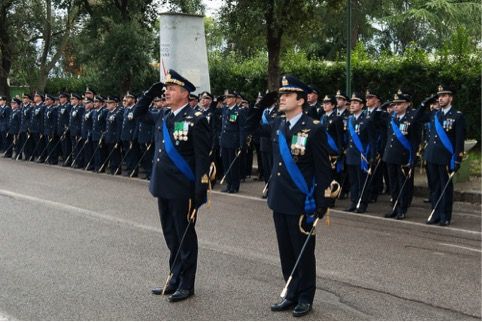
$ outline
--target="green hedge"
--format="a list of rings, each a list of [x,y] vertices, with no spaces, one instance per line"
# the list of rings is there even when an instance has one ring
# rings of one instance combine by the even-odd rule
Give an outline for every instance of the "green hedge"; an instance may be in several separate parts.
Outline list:
[[[426,97],[435,92],[437,87],[440,83],[453,85],[457,90],[454,106],[464,112],[467,122],[467,137],[477,139],[480,143],[481,133],[481,62],[480,57],[443,57],[431,60],[426,53],[413,49],[406,52],[404,56],[382,56],[376,59],[371,59],[358,47],[354,52],[352,60],[353,73],[352,90],[364,91],[368,88],[375,90],[387,100],[399,89],[411,94],[416,105]],[[266,70],[268,61],[266,53],[260,52],[257,56],[244,60],[232,55],[224,55],[212,52],[209,56],[211,87],[213,94],[222,94],[226,88],[242,92],[250,99],[254,99],[259,91],[264,92],[267,83]],[[334,94],[336,90],[345,88],[345,62],[328,62],[320,60],[309,60],[303,52],[289,52],[282,57],[281,69],[283,73],[289,73],[297,76],[305,82],[315,85],[325,94]]]

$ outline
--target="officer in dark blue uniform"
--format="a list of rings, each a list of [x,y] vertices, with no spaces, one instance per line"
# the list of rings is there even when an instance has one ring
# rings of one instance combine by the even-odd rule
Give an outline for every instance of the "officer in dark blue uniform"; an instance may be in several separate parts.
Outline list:
[[[337,116],[341,118],[343,123],[343,151],[345,151],[347,145],[348,133],[347,135],[348,127],[348,119],[350,115],[349,107],[347,109],[348,96],[340,90],[338,90],[335,95],[337,103],[336,110]],[[339,166],[342,167],[341,172],[339,172],[335,179],[341,184],[342,188],[340,199],[345,199],[348,195],[349,190],[350,192],[350,181],[348,177],[348,173],[346,163],[346,158],[343,154],[339,159]]]
[[[92,141],[93,112],[94,108],[94,104],[93,99],[85,97],[83,101],[84,113],[81,124],[81,135],[83,144],[81,148],[80,153],[75,162],[76,163],[71,166],[83,168],[93,157],[94,147]],[[86,170],[93,170],[93,165],[89,165],[89,168]]]
[[[94,99],[94,108],[91,113],[92,121],[92,131],[91,138],[92,140],[93,154],[90,159],[86,165],[86,170],[98,172],[103,162],[107,156],[107,148],[104,142],[105,133],[106,129],[106,120],[108,111],[105,106],[104,98],[98,94]]]
[[[0,96],[0,152],[4,152],[6,149],[10,147],[12,140],[11,136],[9,135],[8,134],[8,128],[10,116],[12,110],[11,107],[6,104],[7,102],[7,97],[5,96]]]
[[[310,230],[316,217],[320,218],[324,216],[329,205],[328,200],[325,196],[325,189],[329,189],[331,178],[331,170],[326,143],[325,133],[318,120],[314,120],[303,112],[303,107],[306,103],[306,96],[309,91],[309,87],[297,79],[291,76],[284,76],[281,83],[279,109],[286,117],[276,117],[267,125],[263,126],[263,135],[269,135],[273,141],[273,162],[272,175],[268,192],[268,206],[272,209],[281,261],[282,271],[285,281],[287,281],[304,244],[306,237],[306,232]],[[271,306],[271,311],[284,311],[294,307],[293,315],[297,317],[305,315],[311,311],[316,288],[316,262],[314,253],[315,245],[315,239],[311,238],[308,243],[295,273],[288,288],[286,297],[278,303]],[[246,128],[247,133],[254,131],[258,125],[263,113],[261,109],[255,111],[248,117]]]
[[[155,123],[155,151],[152,177],[150,181],[150,191],[158,200],[161,223],[166,243],[171,253],[169,263],[172,277],[164,290],[164,294],[171,294],[168,301],[173,302],[184,300],[194,294],[195,279],[197,264],[198,243],[195,229],[196,211],[206,200],[209,179],[208,174],[210,162],[209,153],[211,149],[211,137],[208,122],[201,112],[195,111],[188,103],[189,92],[195,91],[195,86],[186,79],[173,70],[169,70],[165,82],[166,89],[165,94],[167,106],[171,107],[158,114],[157,119],[152,119],[148,110],[150,104],[154,97],[161,96],[164,84],[160,83],[154,84],[140,100],[134,109],[135,118],[151,118]],[[177,262],[173,262],[176,253],[180,246],[180,255]],[[161,294],[163,290],[158,288],[153,290],[153,294]],[[186,235],[182,247],[180,244],[184,231]]]
[[[122,129],[123,111],[119,105],[119,98],[115,96],[108,96],[105,100],[107,107],[108,112],[106,116],[106,126],[105,143],[107,146],[107,154],[106,158],[103,162],[99,171],[103,171],[109,165],[110,174],[116,174],[117,169],[120,167],[121,158],[121,154],[120,137]],[[102,165],[104,166],[102,169]]]
[[[337,100],[335,96],[324,95],[323,104],[323,112],[320,119],[321,125],[326,135],[327,140],[326,144],[328,147],[330,162],[332,169],[332,174],[333,178],[340,178],[344,167],[342,158],[343,154],[344,142],[343,119],[337,116],[336,109]],[[334,200],[331,200],[330,208],[334,206]]]
[[[225,105],[222,112],[222,126],[220,138],[221,157],[223,164],[224,174],[226,178],[227,185],[223,192],[236,193],[239,191],[240,181],[240,161],[238,156],[241,152],[242,140],[240,130],[243,122],[239,106],[236,103],[236,93],[226,90],[224,94],[225,98]]]
[[[21,148],[17,159],[29,160],[32,154],[34,147],[33,142],[33,138],[31,137],[30,130],[31,115],[33,107],[32,104],[33,97],[29,94],[22,94],[22,115],[20,131],[20,144]]]
[[[263,126],[269,125],[274,119],[279,117],[280,115],[277,104],[278,98],[278,91],[271,91],[264,96],[256,103],[256,107],[263,110],[263,113],[261,117],[260,125],[261,131]],[[262,163],[263,175],[265,185],[269,185],[270,180],[271,176],[271,172],[273,167],[273,144],[270,136],[259,135],[260,145],[260,150]],[[262,197],[267,198],[268,189],[264,189]]]
[[[348,119],[347,126],[347,144],[345,154],[348,173],[350,180],[350,197],[351,201],[350,206],[345,210],[351,212],[363,213],[366,211],[368,200],[365,183],[369,174],[374,170],[375,164],[376,141],[375,140],[374,118],[363,109],[365,100],[362,94],[353,92],[350,102],[350,110],[352,114]],[[362,189],[365,185],[365,190]]]
[[[82,140],[81,131],[82,120],[84,115],[85,110],[81,103],[81,96],[77,94],[71,93],[71,108],[69,118],[69,130],[72,149],[71,153],[64,162],[63,166],[70,166],[75,158],[78,156],[78,160],[76,160],[77,165],[73,165],[78,168],[83,162],[80,152],[83,144]]]
[[[133,109],[135,102],[136,97],[128,91],[124,98],[125,102],[124,104],[123,119],[121,135],[122,144],[123,156],[127,171],[124,175],[130,175],[133,171],[135,176],[137,176],[137,170],[138,172],[137,164],[139,157],[139,145],[136,139],[137,134],[136,133],[138,122],[133,117]],[[122,173],[122,164],[120,170],[119,168],[119,173]]]
[[[307,95],[307,103],[305,108],[304,109],[305,114],[306,114],[314,119],[318,120],[320,119],[322,114],[323,114],[323,109],[319,101],[320,91],[317,87],[313,85],[309,85],[309,89],[310,89],[309,93]]]
[[[47,94],[45,96],[45,107],[43,117],[44,128],[43,135],[45,139],[46,143],[45,147],[41,151],[37,162],[42,163],[46,161],[47,156],[49,156],[48,163],[53,164],[57,164],[58,160],[57,143],[59,138],[57,134],[58,114],[58,106],[55,105],[56,98],[53,95]]]
[[[424,156],[427,162],[427,166],[431,174],[431,182],[428,184],[433,188],[432,199],[432,208],[434,208],[436,203],[442,195],[442,191],[449,179],[449,174],[455,172],[459,169],[463,157],[466,126],[463,114],[455,108],[452,104],[454,97],[455,91],[451,86],[439,85],[437,93],[440,110],[430,113],[430,125],[431,129],[429,141]],[[453,184],[451,180],[444,194],[433,215],[427,222],[427,224],[434,224],[438,223],[443,226],[451,224],[453,197]]]
[[[19,137],[20,128],[22,116],[21,103],[21,99],[14,98],[11,102],[12,111],[10,115],[8,127],[8,134],[12,139],[12,143],[10,147],[6,151],[4,155],[6,157],[10,157],[18,155],[20,151],[21,147]],[[15,152],[15,155],[12,153]]]
[[[59,105],[58,109],[57,126],[57,134],[59,138],[60,142],[59,144],[60,148],[60,154],[64,163],[72,151],[72,144],[70,136],[69,125],[70,114],[71,110],[71,106],[69,102],[69,94],[64,92],[59,94]]]
[[[44,134],[44,114],[45,106],[43,102],[45,96],[37,92],[34,96],[34,104],[31,115],[30,126],[30,132],[33,139],[34,148],[30,160],[31,161],[35,160],[43,150],[46,144]]]
[[[424,105],[417,109],[410,108],[411,104],[411,97],[407,94],[400,91],[394,95],[393,104],[393,113],[387,121],[384,127],[386,138],[386,144],[383,156],[383,161],[387,166],[390,184],[392,202],[392,210],[385,215],[386,218],[395,218],[400,220],[406,218],[406,213],[413,195],[413,191],[414,177],[413,170],[415,162],[415,157],[418,146],[418,136],[425,109]]]

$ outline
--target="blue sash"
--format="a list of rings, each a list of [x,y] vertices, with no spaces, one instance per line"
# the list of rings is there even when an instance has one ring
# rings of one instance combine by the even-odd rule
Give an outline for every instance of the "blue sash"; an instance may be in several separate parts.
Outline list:
[[[314,219],[311,215],[315,212],[316,208],[315,201],[313,197],[315,186],[314,181],[311,190],[309,189],[307,184],[300,170],[292,158],[290,150],[287,143],[285,135],[279,129],[278,134],[279,150],[280,154],[286,166],[286,168],[292,180],[301,192],[302,192],[306,195],[305,202],[304,210],[306,215],[307,223],[311,223]]]
[[[262,114],[262,125],[267,125],[268,123],[268,121],[266,115],[268,111],[268,109],[265,109]]]
[[[403,135],[396,123],[394,121],[394,117],[392,116],[390,123],[392,130],[394,133],[397,139],[401,144],[409,153],[409,164],[412,165],[413,163],[412,151],[412,147],[410,143],[407,138]]]
[[[165,118],[163,121],[163,129],[164,147],[169,158],[174,164],[191,182],[195,182],[195,177],[189,165],[176,149],[173,144],[167,128]]]
[[[356,148],[360,153],[362,157],[361,158],[360,166],[363,171],[367,172],[369,167],[367,157],[370,148],[370,144],[367,145],[366,149],[363,148],[363,145],[360,139],[353,126],[353,121],[354,117],[352,116],[351,115],[348,121],[348,127],[350,135],[351,136]]]
[[[329,133],[327,129],[324,131],[326,132],[327,140],[329,146],[331,150],[337,154],[339,153],[339,150],[336,144],[334,139],[333,138]]]
[[[438,118],[440,114],[439,110],[435,115],[434,119],[435,129],[442,143],[445,148],[451,155],[450,165],[450,169],[452,172],[455,168],[455,165],[456,155],[454,151],[454,148],[450,140],[442,126]]]

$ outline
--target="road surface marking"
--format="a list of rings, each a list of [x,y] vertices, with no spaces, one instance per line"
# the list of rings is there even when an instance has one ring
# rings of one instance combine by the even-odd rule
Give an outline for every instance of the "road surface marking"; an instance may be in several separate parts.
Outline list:
[[[453,247],[467,250],[475,252],[482,253],[482,250],[474,248],[462,246],[452,244],[442,243],[437,243],[440,245],[451,247]]]

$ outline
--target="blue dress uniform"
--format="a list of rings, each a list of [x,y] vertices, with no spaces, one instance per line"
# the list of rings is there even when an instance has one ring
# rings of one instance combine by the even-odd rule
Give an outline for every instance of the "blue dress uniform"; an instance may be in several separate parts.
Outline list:
[[[122,129],[123,111],[118,105],[116,108],[108,112],[106,116],[106,127],[105,142],[107,146],[107,154],[106,159],[103,163],[109,162],[109,169],[111,174],[115,174],[117,170],[120,166],[121,159],[120,142],[120,137]],[[118,103],[119,97],[111,96],[106,98],[106,103],[114,102]]]
[[[280,256],[283,278],[287,281],[307,236],[306,232],[310,230],[314,219],[311,215],[322,217],[325,213],[329,203],[325,195],[325,189],[329,188],[331,180],[331,170],[326,143],[325,133],[318,120],[314,120],[302,111],[289,121],[284,117],[276,117],[268,125],[264,125],[262,135],[269,135],[273,142],[273,165],[268,193],[268,206],[272,209]],[[293,314],[299,316],[306,314],[311,310],[316,288],[315,238],[310,238],[304,253],[289,285],[286,297],[283,301],[272,306],[273,311],[286,310],[296,305]],[[296,93],[305,97],[308,87],[300,81],[291,76],[284,76],[282,80],[282,86],[279,90],[280,94],[289,93]],[[256,129],[262,116],[262,109],[254,109],[254,114],[250,115],[246,123],[246,132],[251,132]],[[306,193],[301,190],[289,171],[291,161],[298,168],[308,188]],[[278,140],[286,140],[284,144],[287,148],[283,154],[283,142]]]
[[[263,114],[260,123],[260,127],[266,126],[271,123],[274,119],[279,117],[280,115],[276,104],[278,96],[278,91],[273,91],[266,94],[256,105],[261,109],[263,109]],[[273,166],[273,144],[272,140],[270,136],[266,136],[260,135],[260,146],[261,158],[263,166],[262,167],[264,172],[263,177],[266,185],[270,180],[271,173]],[[262,196],[267,198],[267,195]]]
[[[165,240],[170,252],[169,266],[173,275],[164,291],[168,294],[173,293],[169,298],[171,302],[183,300],[194,294],[194,287],[197,264],[198,246],[197,237],[195,229],[195,218],[191,225],[186,218],[194,209],[198,209],[206,200],[206,196],[209,180],[208,174],[210,162],[209,153],[211,149],[211,137],[208,123],[205,117],[199,112],[192,109],[186,101],[184,106],[179,108],[174,112],[167,109],[157,115],[157,119],[152,119],[155,123],[155,150],[152,175],[149,187],[151,194],[158,199],[158,203],[162,228]],[[142,118],[153,115],[148,112],[149,106],[154,97],[161,95],[163,84],[159,83],[153,85],[139,101],[134,108],[134,118]],[[188,91],[192,91],[196,88],[187,80],[173,70],[169,70],[165,81],[166,85],[177,85],[183,87]],[[179,248],[180,254],[178,261],[174,263],[174,257]],[[185,231],[185,237],[184,242],[180,248],[181,238]],[[162,290],[154,289],[153,294],[160,294]]]
[[[4,102],[0,104],[0,152],[4,152],[6,149],[10,147],[12,140],[11,136],[9,135],[8,134],[8,128],[10,116],[12,109],[6,103],[7,99],[8,98],[4,96],[0,96],[0,102]]]
[[[75,166],[77,165],[82,168],[93,158],[94,148],[92,140],[93,113],[94,110],[93,107],[89,109],[85,108],[84,115],[82,119],[81,128],[81,135],[83,143],[82,148],[81,156],[78,157]],[[89,104],[93,104],[93,100],[88,98],[84,98],[84,107]],[[93,170],[93,164],[89,164],[89,171]]]
[[[21,147],[19,136],[20,129],[22,116],[22,111],[20,107],[22,102],[18,99],[15,99],[11,101],[18,103],[18,108],[12,110],[12,112],[10,115],[8,130],[8,134],[12,137],[13,143],[12,147],[5,152],[5,157],[12,157],[14,151],[16,157],[20,152]]]
[[[347,171],[346,158],[344,152],[348,143],[348,133],[347,135],[348,127],[348,119],[350,115],[349,109],[345,106],[339,107],[337,104],[336,112],[338,117],[342,119],[343,127],[343,137],[342,148],[343,152],[339,159],[339,164],[340,170],[335,177],[335,180],[340,183],[342,191],[340,199],[343,199],[347,196],[350,189],[350,182]],[[335,95],[336,99],[341,98],[345,100],[350,100],[341,90],[338,90]]]
[[[17,157],[18,159],[29,160],[31,157],[34,148],[33,139],[31,136],[30,131],[31,116],[33,107],[30,102],[23,105],[22,108],[22,114],[20,130],[20,135],[19,133],[20,140],[20,144],[21,148],[19,152],[20,153]],[[33,96],[24,93],[23,98],[27,98],[31,101]]]
[[[350,179],[350,196],[351,204],[345,211],[355,211],[361,213],[366,211],[368,200],[366,189],[361,198],[360,207],[357,208],[357,204],[363,189],[369,168],[374,168],[373,163],[375,156],[376,148],[375,150],[376,143],[375,139],[374,118],[366,113],[366,111],[362,111],[358,116],[353,115],[348,118],[347,144],[345,153],[348,175]],[[351,101],[355,100],[364,103],[364,97],[354,92],[351,97]],[[357,141],[359,138],[359,144]]]
[[[39,162],[44,162],[46,161],[50,164],[58,164],[58,144],[59,137],[57,133],[58,117],[58,106],[53,104],[46,107],[44,111],[43,119],[44,125],[44,130],[43,134],[46,139],[46,145],[44,149],[40,151]],[[56,98],[51,95],[46,95],[46,98],[52,100],[54,103]],[[48,161],[46,160],[48,155]]]
[[[71,153],[72,151],[72,142],[70,137],[69,124],[70,114],[72,106],[67,102],[64,104],[60,104],[58,108],[57,129],[57,134],[61,143],[59,143],[60,147],[62,160],[65,162]],[[66,93],[60,93],[59,98],[63,97],[68,99],[69,95]]]
[[[319,120],[324,113],[323,107],[322,106],[318,100],[313,104],[306,104],[306,107],[304,107],[304,113],[314,119]],[[313,85],[309,85],[309,92],[312,93],[316,94],[318,96],[320,95],[320,91],[317,87]]]
[[[333,178],[337,178],[343,170],[343,160],[340,159],[343,154],[344,140],[343,119],[337,116],[336,110],[334,109],[329,113],[325,113],[321,116],[320,121],[322,127],[325,132],[327,140],[326,143],[328,149]],[[323,102],[329,102],[335,106],[336,106],[336,99],[334,96],[330,96],[326,95],[323,100]],[[334,206],[334,200],[331,200],[330,208]]]
[[[413,195],[414,177],[413,170],[418,143],[418,131],[425,112],[425,106],[415,109],[409,109],[402,115],[397,116],[394,112],[387,121],[384,127],[386,136],[386,144],[382,159],[387,167],[390,183],[390,192],[393,203],[397,202],[396,208],[385,215],[388,218],[404,219]],[[400,92],[394,95],[393,103],[411,102],[410,96]],[[398,202],[395,200],[399,197]]]
[[[431,199],[433,209],[449,179],[449,173],[458,170],[463,157],[465,134],[465,119],[462,113],[451,106],[442,107],[440,110],[431,112],[429,120],[431,129],[428,144],[426,148],[424,156],[427,162],[427,166],[431,174],[431,182],[428,183],[433,188]],[[440,225],[445,226],[451,224],[453,197],[453,183],[450,182],[445,193],[436,209],[432,218],[426,224],[440,223]],[[439,85],[437,95],[445,94],[454,95],[454,90],[448,86]]]
[[[108,111],[105,107],[100,107],[100,108],[92,110],[92,142],[94,150],[93,159],[92,158],[89,165],[93,171],[98,172],[103,162],[107,156],[107,147],[104,143],[105,139],[106,127],[106,123]],[[99,100],[105,100],[101,97],[95,97]]]
[[[137,142],[139,145],[140,154],[142,159],[139,160],[140,166],[144,169],[147,179],[150,179],[151,175],[152,167],[152,161],[154,153],[154,148],[153,144],[154,140],[154,126],[153,122],[147,122],[140,118],[137,125]],[[160,112],[155,106],[150,106],[149,110],[149,114],[152,114],[154,119],[157,119]]]
[[[222,191],[230,193],[235,193],[239,191],[240,183],[240,163],[239,156],[236,160],[236,155],[243,144],[241,136],[241,128],[243,123],[239,105],[234,105],[232,106],[224,106],[222,113],[222,127],[220,137],[221,156],[223,164],[224,174],[226,177],[227,187]],[[235,97],[236,93],[225,91],[225,97]]]
[[[136,139],[137,133],[136,134],[137,129],[138,121],[133,118],[133,106],[129,106],[124,109],[121,136],[123,152],[123,156],[127,171],[125,175],[130,175],[134,170],[134,176],[137,176],[138,169],[136,168],[139,157],[139,145]],[[135,99],[133,95],[128,93],[126,96],[129,95]],[[122,172],[122,165],[119,171]]]
[[[81,135],[82,121],[84,114],[85,110],[83,106],[79,102],[79,104],[71,107],[70,115],[69,120],[69,127],[72,150],[70,157],[64,165],[69,166],[73,161],[77,157],[76,163],[79,168],[79,164],[83,164],[82,156],[80,152],[83,144]],[[72,94],[71,96],[81,100],[80,95],[76,94]]]
[[[29,160],[33,161],[43,150],[46,145],[45,140],[44,133],[43,135],[44,129],[44,114],[45,106],[43,102],[38,103],[39,104],[34,105],[32,111],[31,115],[30,128],[30,132],[33,139],[34,148],[30,159]],[[44,96],[36,92],[35,96],[40,96],[43,101]]]

